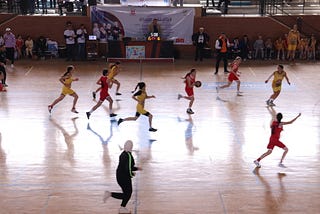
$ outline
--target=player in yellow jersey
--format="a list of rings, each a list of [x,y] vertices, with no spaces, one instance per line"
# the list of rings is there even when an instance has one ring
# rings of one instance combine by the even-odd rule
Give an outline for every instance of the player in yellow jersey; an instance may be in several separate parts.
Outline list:
[[[290,82],[284,69],[283,65],[278,65],[277,70],[272,73],[265,82],[266,83],[271,79],[269,78],[273,77],[272,85],[273,93],[270,97],[266,102],[268,106],[275,106],[275,104],[273,102],[279,95],[281,91],[281,87],[283,78],[285,78],[286,79],[288,84],[290,85]]]
[[[295,58],[295,56],[296,50],[300,42],[300,32],[298,30],[297,25],[295,25],[292,27],[294,28],[289,31],[287,39],[288,45],[287,50],[288,48],[287,56],[288,60],[292,60],[292,62]]]
[[[141,114],[147,116],[149,119],[149,131],[154,132],[158,130],[152,127],[152,120],[153,116],[151,113],[144,109],[145,100],[151,98],[155,98],[155,96],[154,95],[150,96],[147,95],[146,90],[146,84],[143,82],[139,82],[136,87],[134,91],[133,90],[134,96],[133,94],[132,98],[137,101],[136,111],[136,115],[133,117],[129,117],[122,119],[121,117],[118,121],[118,125],[123,122],[126,121],[134,121],[138,119]],[[136,93],[137,88],[139,88],[137,92]]]
[[[120,91],[119,93],[120,86],[120,82],[116,79],[115,80],[115,76],[119,74],[120,70],[120,62],[118,61],[116,62],[110,66],[109,72],[107,76],[110,83],[109,88],[111,88],[113,84],[116,84],[117,86],[116,91],[116,95],[121,95]],[[93,99],[97,98],[96,97],[96,93],[101,89],[100,87],[95,90],[97,91],[92,92]]]
[[[71,89],[71,84],[73,81],[77,81],[80,79],[76,78],[73,78],[72,75],[74,71],[74,67],[73,65],[69,65],[67,68],[67,71],[63,74],[59,80],[63,85],[62,90],[62,91],[59,97],[53,101],[53,103],[48,106],[48,110],[50,114],[54,105],[55,105],[64,99],[66,95],[69,95],[73,97],[74,98],[72,107],[71,111],[75,113],[79,113],[78,112],[75,107],[78,99],[78,96],[76,92]]]

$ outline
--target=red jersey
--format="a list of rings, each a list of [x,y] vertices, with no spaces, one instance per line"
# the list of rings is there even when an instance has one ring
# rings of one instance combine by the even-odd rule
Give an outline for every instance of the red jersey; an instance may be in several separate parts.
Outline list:
[[[278,123],[280,122],[277,121],[273,121],[271,125],[271,136],[270,138],[274,139],[278,139],[280,138],[280,134],[283,129],[282,125]]]
[[[108,81],[107,83],[108,79],[107,76],[103,76],[100,78],[101,86],[101,90],[103,90],[107,92],[108,92]]]
[[[195,82],[195,76],[192,76],[190,75],[186,77],[185,84],[185,90],[188,96],[190,97],[194,95],[193,89],[193,85]],[[191,87],[188,85],[188,81],[187,81],[189,78]]]

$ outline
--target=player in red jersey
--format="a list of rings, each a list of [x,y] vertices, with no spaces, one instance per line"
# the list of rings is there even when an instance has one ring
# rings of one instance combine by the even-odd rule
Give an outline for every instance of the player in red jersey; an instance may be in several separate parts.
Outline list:
[[[110,81],[107,76],[108,74],[108,70],[106,69],[104,69],[102,73],[103,74],[99,79],[97,82],[98,85],[101,85],[100,96],[100,98],[96,105],[92,107],[92,109],[88,112],[86,112],[87,118],[89,119],[93,111],[94,111],[99,107],[100,107],[102,103],[106,100],[109,102],[109,109],[110,117],[113,117],[117,115],[112,112],[112,110],[113,100],[110,95],[109,96],[108,90],[110,83]]]
[[[193,89],[195,85],[196,79],[196,69],[192,68],[191,71],[186,74],[184,78],[185,87],[185,91],[187,95],[188,96],[184,96],[180,94],[178,94],[178,99],[184,98],[188,100],[189,100],[189,105],[186,112],[189,114],[194,114],[194,113],[191,108],[194,102],[194,93]]]
[[[238,70],[240,65],[242,61],[241,57],[237,56],[234,61],[230,64],[231,68],[231,70],[228,77],[228,83],[224,85],[220,86],[215,87],[218,94],[219,90],[225,88],[230,87],[233,81],[236,81],[237,85],[237,96],[242,96],[241,92],[240,91],[240,85],[241,83],[239,78],[240,76],[240,72]]]
[[[272,107],[268,107],[271,109],[268,109],[272,115],[273,119],[270,127],[271,129],[271,134],[270,138],[269,143],[267,146],[268,151],[263,154],[257,159],[254,162],[259,169],[261,167],[260,162],[261,160],[272,153],[274,147],[276,146],[283,149],[284,150],[283,154],[279,163],[279,167],[285,167],[282,163],[288,151],[288,148],[279,140],[280,138],[280,134],[283,129],[283,125],[287,125],[293,123],[297,118],[301,116],[301,112],[293,119],[287,122],[282,122],[283,115],[280,113],[276,113]]]

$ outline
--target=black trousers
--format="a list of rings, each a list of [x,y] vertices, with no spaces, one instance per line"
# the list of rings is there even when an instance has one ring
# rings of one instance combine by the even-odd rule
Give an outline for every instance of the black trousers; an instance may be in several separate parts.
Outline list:
[[[73,60],[75,59],[74,52],[75,48],[75,44],[66,44],[66,50],[67,56],[67,60]]]
[[[227,52],[225,53],[220,53],[220,51],[217,55],[216,66],[216,70],[215,74],[217,74],[219,69],[220,61],[223,60],[224,66],[224,72],[228,72],[227,68],[228,64],[227,58],[228,56]]]
[[[121,205],[122,207],[126,207],[127,204],[131,197],[132,193],[132,183],[131,178],[127,177],[118,176],[117,174],[117,181],[123,192],[121,193],[112,192],[111,195],[111,197],[118,199],[121,199],[122,201]]]
[[[7,58],[11,61],[11,64],[14,64],[14,51],[15,51],[13,47],[11,48],[7,47],[6,50],[6,54]]]
[[[204,45],[199,44],[201,45],[196,45],[195,60],[196,62],[198,59],[199,58],[201,62],[203,60],[204,50]]]
[[[2,74],[3,75],[2,84],[6,84],[6,70],[4,66],[0,66],[0,74]]]

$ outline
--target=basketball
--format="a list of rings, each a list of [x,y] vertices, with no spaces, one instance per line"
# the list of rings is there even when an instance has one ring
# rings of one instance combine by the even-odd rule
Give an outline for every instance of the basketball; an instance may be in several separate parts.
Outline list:
[[[201,81],[196,81],[195,84],[196,87],[201,87],[202,84]]]

